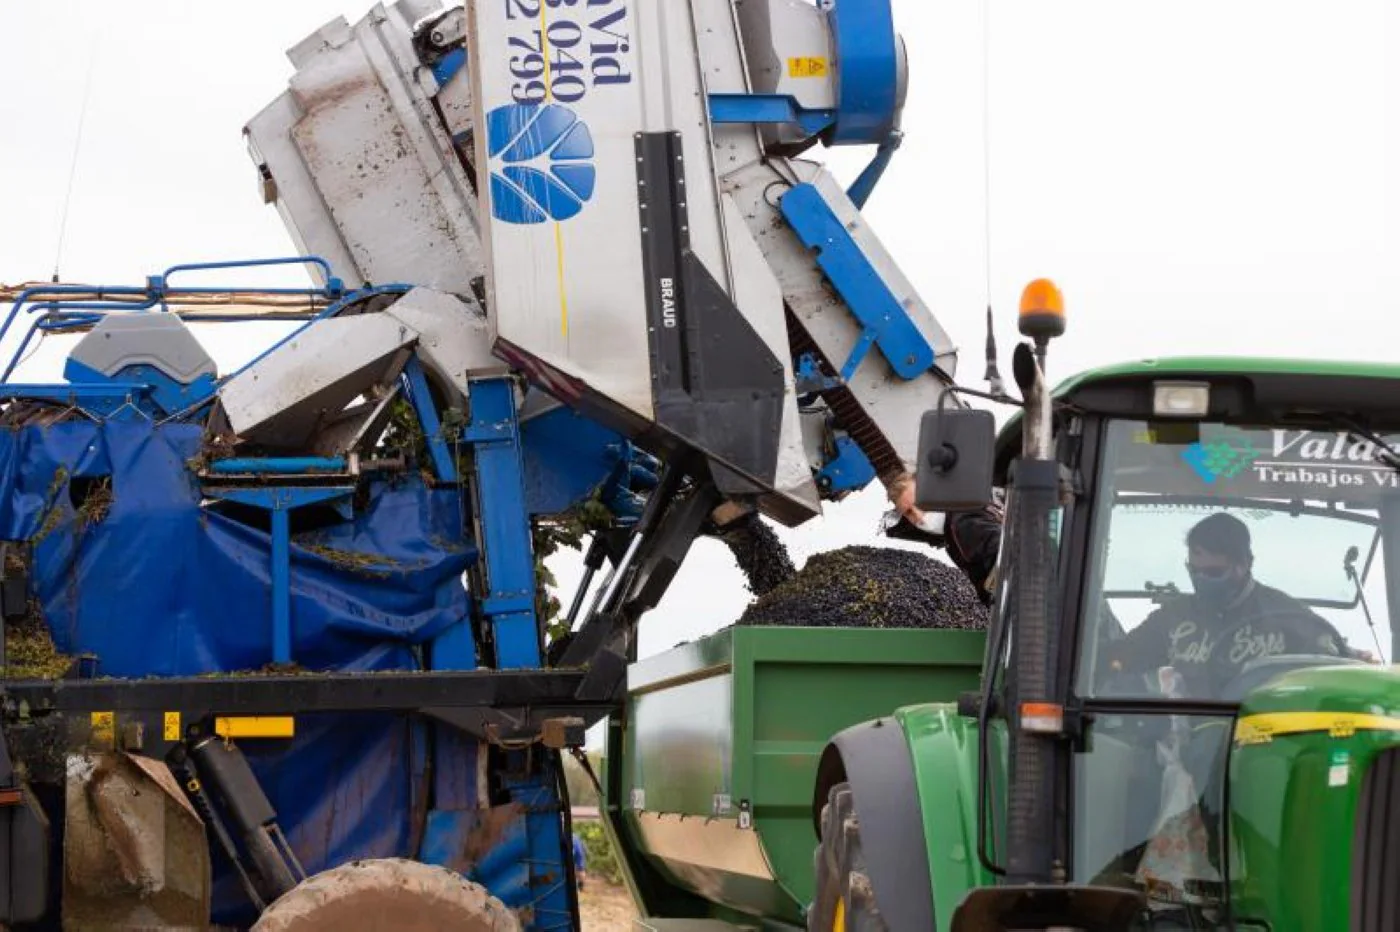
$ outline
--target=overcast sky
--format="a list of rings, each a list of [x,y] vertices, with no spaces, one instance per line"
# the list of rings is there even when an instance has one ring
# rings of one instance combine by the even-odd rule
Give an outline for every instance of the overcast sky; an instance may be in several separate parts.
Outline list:
[[[1400,86],[1397,14],[1386,0],[1257,0],[1145,2],[995,0],[990,14],[991,274],[1003,351],[1014,337],[1014,305],[1025,281],[1048,274],[1063,287],[1070,311],[1069,332],[1051,354],[1052,377],[1119,359],[1205,351],[1394,361],[1400,328],[1400,140]],[[245,121],[283,90],[291,70],[283,51],[337,14],[356,21],[371,5],[349,0],[240,0],[236,3],[0,1],[0,283],[48,279],[53,270],[85,87],[89,90],[60,265],[65,280],[131,285],[176,262],[285,255],[293,249],[275,210],[262,204],[240,132]],[[964,352],[961,380],[980,385],[988,254],[984,244],[982,4],[895,0],[895,14],[909,47],[911,81],[904,121],[907,140],[865,214]],[[701,541],[662,608],[643,627],[646,654],[731,622],[748,599],[726,551]],[[787,536],[799,564],[811,552],[874,539],[883,493],[871,488]],[[811,153],[849,181],[869,152]],[[219,345],[216,355],[228,366],[257,347]],[[565,587],[576,577],[571,563],[558,569]],[[239,281],[289,281],[285,274]]]

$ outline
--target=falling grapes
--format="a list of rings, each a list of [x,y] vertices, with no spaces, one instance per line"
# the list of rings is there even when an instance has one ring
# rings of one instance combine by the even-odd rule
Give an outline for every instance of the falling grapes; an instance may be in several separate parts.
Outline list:
[[[748,588],[757,596],[763,596],[788,580],[795,574],[795,568],[785,547],[774,531],[755,515],[751,514],[723,528],[719,536],[730,550],[747,581]]]

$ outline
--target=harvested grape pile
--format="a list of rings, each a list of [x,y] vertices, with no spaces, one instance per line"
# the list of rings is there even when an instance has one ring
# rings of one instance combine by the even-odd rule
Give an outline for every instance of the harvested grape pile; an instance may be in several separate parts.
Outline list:
[[[795,568],[784,545],[773,530],[754,514],[726,526],[719,536],[732,553],[745,576],[749,588],[756,596],[763,596],[795,575]]]
[[[746,625],[966,629],[984,629],[988,622],[987,610],[978,599],[971,584],[960,570],[915,552],[864,546],[854,546],[812,556],[801,571],[756,599],[737,622]]]

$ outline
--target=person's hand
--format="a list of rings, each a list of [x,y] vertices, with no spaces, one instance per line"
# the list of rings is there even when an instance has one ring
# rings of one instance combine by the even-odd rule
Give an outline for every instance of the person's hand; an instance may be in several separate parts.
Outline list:
[[[906,476],[896,484],[892,501],[896,511],[906,520],[917,527],[925,514],[915,504],[916,487],[912,476]]]

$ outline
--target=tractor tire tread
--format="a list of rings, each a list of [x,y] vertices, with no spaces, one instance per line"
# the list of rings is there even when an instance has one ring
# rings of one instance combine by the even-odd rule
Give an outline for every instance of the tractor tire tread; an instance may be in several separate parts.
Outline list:
[[[298,932],[395,930],[401,932],[449,928],[472,932],[519,932],[521,925],[515,914],[484,888],[445,868],[405,859],[391,858],[354,861],[312,876],[270,904],[249,932]]]
[[[807,925],[809,932],[888,932],[888,927],[876,904],[866,865],[858,817],[855,811],[853,793],[849,783],[839,783],[832,787],[821,813],[821,839],[813,854],[816,885],[814,899],[808,912]],[[836,910],[838,901],[844,901],[845,928],[835,929]]]

